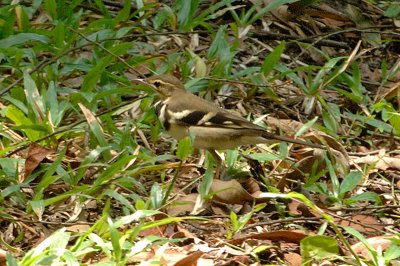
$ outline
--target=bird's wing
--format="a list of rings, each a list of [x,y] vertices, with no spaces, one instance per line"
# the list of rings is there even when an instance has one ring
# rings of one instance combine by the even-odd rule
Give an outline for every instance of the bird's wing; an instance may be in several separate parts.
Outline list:
[[[175,101],[167,104],[166,109],[169,118],[173,119],[173,122],[183,126],[192,126],[215,127],[238,129],[244,129],[265,130],[265,129],[239,116],[229,112],[194,95],[189,95],[191,96],[183,98],[186,102]],[[182,109],[182,105],[186,107],[186,109]]]

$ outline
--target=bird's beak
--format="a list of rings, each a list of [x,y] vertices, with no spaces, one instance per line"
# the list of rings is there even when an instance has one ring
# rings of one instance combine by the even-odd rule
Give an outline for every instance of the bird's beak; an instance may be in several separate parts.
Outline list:
[[[144,86],[152,89],[152,90],[157,92],[157,88],[152,84],[150,84],[150,83],[145,80],[147,79],[143,79],[137,78],[139,79],[133,79],[130,81],[134,84],[140,85],[144,85]]]

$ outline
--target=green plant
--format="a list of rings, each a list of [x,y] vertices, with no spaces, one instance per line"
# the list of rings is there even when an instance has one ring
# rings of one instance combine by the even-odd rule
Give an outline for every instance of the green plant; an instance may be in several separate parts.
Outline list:
[[[226,233],[227,231],[226,236],[228,240],[231,239],[236,234],[245,226],[255,213],[259,212],[260,211],[264,208],[265,208],[266,204],[258,204],[254,206],[253,206],[252,210],[249,212],[243,215],[238,218],[237,214],[232,211],[230,213],[230,225],[226,224],[225,225]]]

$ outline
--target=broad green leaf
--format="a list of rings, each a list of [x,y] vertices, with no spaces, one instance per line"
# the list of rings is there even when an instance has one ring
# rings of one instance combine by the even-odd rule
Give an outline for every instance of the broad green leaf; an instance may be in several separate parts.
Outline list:
[[[24,161],[21,157],[20,159],[16,158],[0,158],[0,167],[9,178],[16,178],[18,173],[18,166],[23,164],[24,162]]]
[[[124,167],[128,164],[128,162],[137,157],[132,155],[127,155],[125,154],[115,162],[110,165],[108,165],[106,169],[97,177],[92,187],[94,189],[90,192],[95,192],[98,187],[107,183],[107,182],[111,182],[112,179],[116,177],[116,175],[120,173]]]
[[[44,203],[45,202],[41,199],[39,200],[32,200],[30,203],[30,205],[35,214],[41,219],[45,208]]]
[[[187,137],[179,141],[178,148],[176,153],[178,158],[183,161],[184,160],[191,154],[193,149],[192,140],[190,137]]]
[[[111,223],[111,219],[109,219],[109,227],[109,231],[112,245],[113,251],[113,260],[116,262],[120,261],[122,257],[122,250],[120,241],[121,237],[121,235],[118,231],[114,224]]]
[[[263,162],[268,162],[276,160],[282,160],[283,158],[279,155],[278,155],[271,153],[254,153],[250,155],[251,158],[258,161]]]
[[[313,119],[309,121],[305,124],[296,132],[295,136],[297,137],[302,135],[310,129],[315,124],[318,119],[318,117],[314,117]]]
[[[376,193],[371,191],[368,191],[361,194],[355,195],[354,195],[349,198],[349,200],[354,201],[369,201],[374,202],[377,204],[382,204],[380,196]]]
[[[324,110],[322,110],[322,116],[325,127],[332,132],[337,132],[338,130],[338,125],[335,119],[331,114],[331,113]]]
[[[261,68],[261,70],[266,78],[274,68],[277,63],[280,59],[280,57],[283,52],[285,48],[285,43],[286,42],[282,41],[265,59]]]
[[[36,41],[44,43],[48,43],[49,42],[49,38],[45,36],[33,33],[18,33],[20,34],[13,35],[0,41],[0,48],[7,48],[14,47],[20,45],[25,44],[29,42]]]
[[[7,107],[6,116],[11,120],[18,126],[32,126],[33,122],[25,116],[25,114],[13,105],[11,105]],[[27,128],[21,130],[25,133],[29,140],[33,141],[38,139],[41,135],[41,132]]]
[[[345,193],[352,191],[359,183],[361,181],[362,177],[362,172],[358,171],[352,171],[344,177],[344,178],[340,185],[339,192],[339,197],[343,197]]]
[[[132,206],[132,205],[129,200],[122,195],[116,191],[111,189],[107,189],[104,193],[106,195],[117,200],[118,201],[124,206],[133,211],[136,209]]]
[[[400,258],[400,246],[398,243],[392,242],[388,248],[384,251],[384,257],[387,262],[391,262],[396,259]]]
[[[113,19],[114,23],[117,23],[123,21],[128,20],[130,15],[132,2],[131,0],[124,0],[123,7]]]
[[[48,13],[52,18],[54,20],[56,20],[58,16],[57,15],[57,4],[55,0],[45,0],[44,3],[44,5]]]
[[[202,197],[202,198],[207,199],[209,196],[211,186],[213,181],[214,173],[214,169],[212,166],[211,159],[208,163],[205,174],[199,187],[199,191]],[[211,156],[210,154],[209,156]]]
[[[85,75],[84,80],[81,87],[81,92],[88,92],[95,91],[95,88],[97,83],[105,69],[115,58],[110,55],[105,57],[99,62]]]
[[[200,0],[193,0],[189,1],[185,0],[176,0],[175,5],[178,9],[177,15],[180,28],[180,29],[184,30],[188,30],[192,28],[195,25],[191,25],[194,19],[193,17],[195,13],[200,2]]]
[[[102,0],[94,0],[94,1],[98,7],[99,7],[103,14],[106,18],[112,18],[112,16],[109,11],[105,5]]]
[[[395,1],[389,5],[385,11],[384,15],[390,18],[393,18],[399,15],[400,13],[400,3],[399,3]]]
[[[303,258],[321,260],[325,258],[333,257],[339,254],[339,249],[337,241],[333,238],[328,236],[316,235],[318,236],[308,236],[301,240],[300,245],[300,251]]]
[[[57,172],[56,171],[58,167],[62,167],[61,164],[66,152],[66,148],[65,148],[61,151],[60,151],[55,161],[49,166],[47,168],[38,185],[36,186],[35,191],[35,195],[33,199],[36,200],[40,200],[42,199],[44,190],[47,188],[56,181],[61,178],[61,176],[53,173]]]
[[[38,121],[43,121],[45,118],[45,109],[44,107],[42,98],[36,85],[35,82],[30,75],[26,72],[24,72],[24,87],[27,100],[30,105],[31,109],[33,110],[36,115],[37,122]]]
[[[207,57],[211,59],[217,55],[221,55],[221,53],[226,53],[227,50],[229,53],[229,46],[227,41],[225,37],[225,34],[227,27],[226,25],[219,27],[218,31],[210,47],[209,46]]]

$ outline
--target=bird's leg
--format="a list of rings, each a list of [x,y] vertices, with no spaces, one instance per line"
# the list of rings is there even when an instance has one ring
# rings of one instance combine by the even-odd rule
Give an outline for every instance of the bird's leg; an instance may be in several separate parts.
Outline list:
[[[225,171],[225,165],[223,164],[223,160],[221,158],[217,153],[215,150],[211,149],[207,149],[208,151],[213,157],[216,160],[217,164],[216,170],[215,172],[215,176],[218,178],[222,179],[224,177]]]

